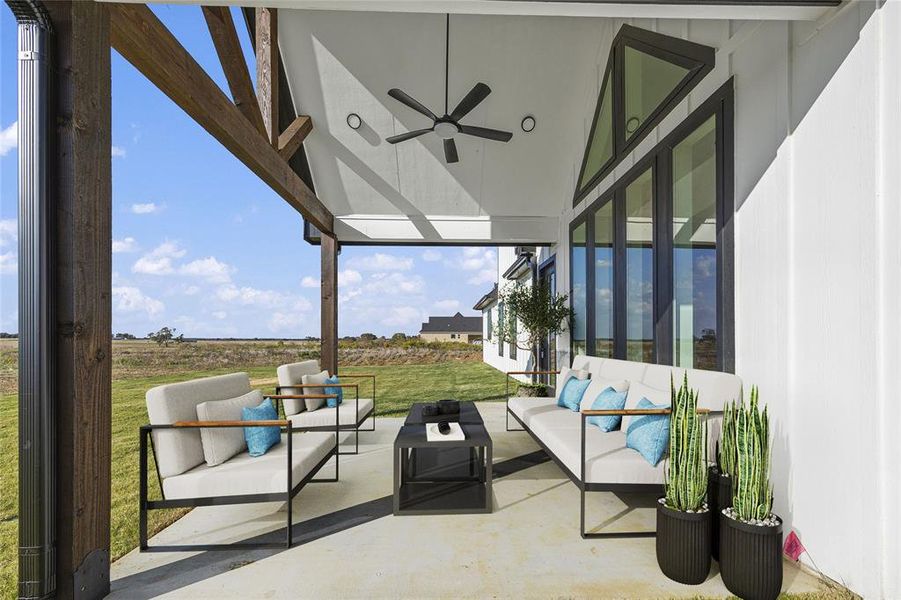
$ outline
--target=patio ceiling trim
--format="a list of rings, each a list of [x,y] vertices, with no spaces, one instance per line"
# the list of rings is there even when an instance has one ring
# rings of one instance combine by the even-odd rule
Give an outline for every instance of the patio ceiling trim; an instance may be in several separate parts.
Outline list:
[[[111,44],[118,52],[268,185],[321,231],[333,232],[334,217],[279,153],[277,133],[273,144],[262,135],[237,105],[230,100],[196,61],[145,4],[113,4],[109,6]],[[272,69],[277,73],[277,60]]]

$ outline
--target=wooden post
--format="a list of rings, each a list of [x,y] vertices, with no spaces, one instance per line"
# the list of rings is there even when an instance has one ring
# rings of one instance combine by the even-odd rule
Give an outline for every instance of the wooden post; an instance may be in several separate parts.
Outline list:
[[[109,593],[111,474],[111,82],[108,8],[100,2],[47,2],[55,33],[54,58],[48,78],[53,91],[48,111],[51,128],[48,158],[51,174],[47,183],[56,220],[54,298],[57,325],[56,346],[50,352],[56,366],[57,469],[56,522],[57,598],[101,598]]]
[[[264,125],[271,145],[277,149],[280,130],[278,121],[279,109],[279,55],[277,10],[273,8],[256,8],[256,47],[257,69],[257,94]]]
[[[337,373],[338,361],[337,297],[338,245],[336,238],[323,232],[321,239],[321,346],[320,367],[333,375]]]

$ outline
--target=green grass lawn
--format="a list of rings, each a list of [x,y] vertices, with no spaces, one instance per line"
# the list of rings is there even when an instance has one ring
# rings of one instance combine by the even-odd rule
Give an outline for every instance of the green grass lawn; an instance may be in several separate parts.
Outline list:
[[[144,395],[147,389],[160,384],[235,371],[235,369],[220,369],[196,372],[181,372],[175,375],[123,379],[112,383],[112,474],[111,555],[114,560],[137,546],[138,488],[138,427],[147,421]],[[500,372],[482,362],[445,362],[436,364],[342,367],[342,374],[371,373],[377,376],[377,398],[376,413],[382,416],[404,414],[412,402],[451,398],[476,401],[503,400],[505,386],[504,377]],[[15,597],[17,570],[18,453],[17,402],[15,395],[0,395],[0,535],[0,598]],[[267,393],[274,391],[275,376],[273,367],[255,367],[248,370],[255,387]],[[150,512],[148,526],[152,535],[185,513],[181,510],[156,510]],[[158,482],[151,476],[150,487],[152,497],[158,495]],[[361,380],[361,397],[368,397],[366,380]],[[152,461],[149,472],[154,473]]]

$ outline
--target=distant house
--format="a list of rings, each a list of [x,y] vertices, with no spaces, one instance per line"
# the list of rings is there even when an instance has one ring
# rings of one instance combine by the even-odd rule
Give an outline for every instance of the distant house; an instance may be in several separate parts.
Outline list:
[[[419,334],[421,339],[429,341],[479,343],[482,339],[482,316],[467,317],[458,312],[451,317],[435,316],[430,316],[428,322],[423,323]]]

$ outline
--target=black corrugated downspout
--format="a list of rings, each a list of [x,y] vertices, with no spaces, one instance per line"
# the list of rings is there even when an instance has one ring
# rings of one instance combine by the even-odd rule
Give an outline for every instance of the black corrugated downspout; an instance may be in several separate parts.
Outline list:
[[[19,599],[51,598],[56,591],[55,528],[55,472],[56,464],[53,374],[53,347],[55,331],[50,293],[50,281],[52,264],[51,229],[53,221],[49,208],[47,188],[48,150],[47,108],[48,102],[47,74],[48,42],[51,28],[49,18],[39,2],[6,0],[18,22],[18,177],[19,199],[18,221],[19,349]]]

